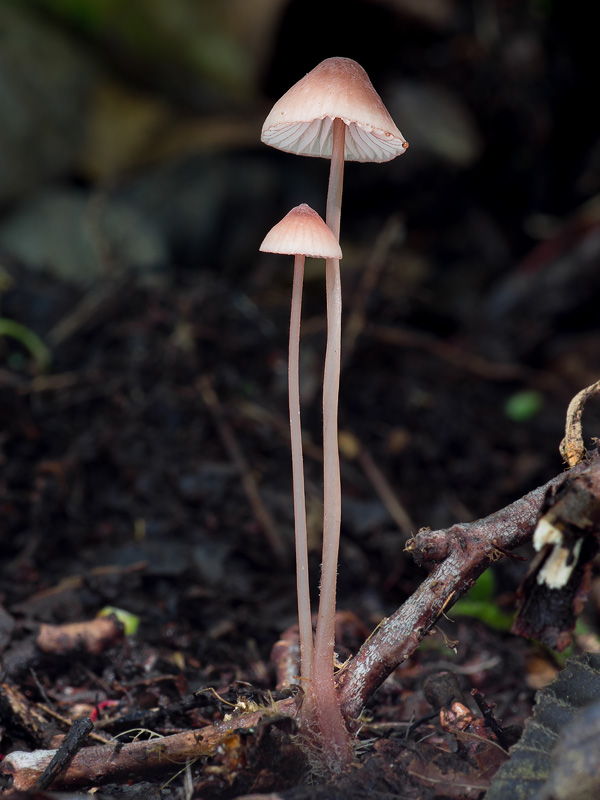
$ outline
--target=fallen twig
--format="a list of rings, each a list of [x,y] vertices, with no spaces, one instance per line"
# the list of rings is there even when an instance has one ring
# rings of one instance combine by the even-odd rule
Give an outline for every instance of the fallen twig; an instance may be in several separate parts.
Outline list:
[[[77,788],[124,781],[155,773],[175,772],[187,762],[214,755],[220,743],[235,731],[253,729],[266,718],[282,716],[294,717],[298,707],[298,698],[291,697],[280,701],[267,708],[235,716],[209,727],[168,736],[123,744],[116,740],[107,745],[85,748],[76,754],[67,768],[56,777],[52,788]],[[57,750],[38,750],[31,753],[21,751],[10,753],[0,764],[0,775],[11,781],[11,789],[26,790],[34,786],[55,756]]]
[[[124,638],[124,627],[113,615],[86,621],[54,625],[42,623],[35,641],[37,647],[46,654],[65,655],[72,653],[83,652],[96,655],[117,644]]]
[[[201,376],[195,383],[217,429],[222,442],[230,458],[238,469],[247,498],[274,554],[282,564],[287,560],[287,550],[274,519],[262,501],[256,483],[242,451],[238,443],[233,430],[224,417],[221,405],[213,385],[208,376]]]
[[[348,718],[358,717],[367,700],[393,670],[412,654],[443,613],[466,592],[489,565],[503,555],[530,540],[544,499],[549,489],[557,486],[569,477],[588,471],[600,474],[600,459],[597,454],[590,464],[576,466],[567,474],[561,474],[505,508],[485,518],[471,523],[457,524],[446,530],[434,531],[423,529],[408,543],[407,548],[414,554],[417,561],[436,565],[412,596],[391,616],[384,620],[338,677],[340,700],[344,715]]]
[[[77,332],[94,320],[113,303],[122,291],[122,287],[117,280],[107,279],[94,284],[83,296],[77,304],[48,332],[47,339],[51,347],[56,347],[70,338]]]
[[[415,348],[429,353],[440,360],[446,362],[454,367],[476,375],[487,380],[500,381],[508,381],[526,378],[529,374],[527,369],[521,365],[510,363],[498,363],[490,361],[469,350],[438,338],[430,334],[421,331],[402,329],[386,325],[371,324],[366,327],[366,334],[378,341],[394,346]]]
[[[359,463],[365,474],[370,481],[377,494],[403,535],[408,538],[411,532],[416,527],[405,508],[401,503],[382,470],[378,466],[369,452],[363,445],[358,455]]]
[[[365,308],[372,292],[378,282],[387,257],[393,245],[405,238],[405,227],[402,219],[397,215],[392,215],[388,220],[374,243],[371,256],[361,274],[361,280],[353,296],[343,335],[344,345],[342,356],[343,367],[348,364],[355,349],[357,340],[365,328],[366,322]]]

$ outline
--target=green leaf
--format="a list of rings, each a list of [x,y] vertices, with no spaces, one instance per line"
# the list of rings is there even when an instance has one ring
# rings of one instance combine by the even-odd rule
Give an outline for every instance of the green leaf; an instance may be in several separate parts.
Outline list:
[[[543,395],[539,392],[535,390],[524,390],[514,394],[506,401],[504,409],[506,416],[516,422],[523,422],[527,421],[536,415],[542,408],[544,401]]]

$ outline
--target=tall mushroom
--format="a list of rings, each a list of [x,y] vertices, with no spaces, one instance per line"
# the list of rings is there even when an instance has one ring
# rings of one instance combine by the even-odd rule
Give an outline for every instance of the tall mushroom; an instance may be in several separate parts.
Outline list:
[[[264,143],[288,152],[331,159],[326,212],[326,223],[339,241],[344,160],[383,162],[391,160],[402,153],[408,146],[362,67],[352,59],[336,57],[324,60],[284,94],[275,104],[264,123],[261,138]],[[341,496],[337,422],[341,347],[341,283],[338,259],[330,258],[326,263],[327,319],[328,327],[323,389],[324,513],[323,550],[320,600],[314,649],[312,683],[305,702],[307,715],[314,713],[321,740],[331,757],[327,759],[334,770],[342,769],[351,759],[349,736],[339,708],[333,676],[335,603],[341,514]]]
[[[299,381],[299,348],[302,290],[305,256],[340,259],[342,255],[338,241],[319,215],[305,203],[293,209],[269,231],[259,249],[264,252],[281,253],[295,256],[291,306],[288,371],[288,382],[295,528],[298,608],[301,661],[301,676],[304,687],[309,686],[312,676],[313,642],[309,586],[307,538],[301,429]]]

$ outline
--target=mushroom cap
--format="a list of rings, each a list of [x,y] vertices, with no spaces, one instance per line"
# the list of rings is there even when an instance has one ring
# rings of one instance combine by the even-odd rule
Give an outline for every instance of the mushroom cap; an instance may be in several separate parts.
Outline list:
[[[363,68],[353,59],[334,57],[323,61],[293,86],[275,103],[262,128],[261,139],[264,143],[287,152],[311,156],[331,157],[333,119],[340,118],[347,125],[344,160],[379,163],[389,161],[404,152],[408,144],[395,124]]]
[[[342,259],[342,253],[339,243],[330,229],[317,212],[306,204],[301,204],[293,209],[278,223],[267,234],[260,247],[260,251],[293,255],[303,255],[317,258],[332,259]]]

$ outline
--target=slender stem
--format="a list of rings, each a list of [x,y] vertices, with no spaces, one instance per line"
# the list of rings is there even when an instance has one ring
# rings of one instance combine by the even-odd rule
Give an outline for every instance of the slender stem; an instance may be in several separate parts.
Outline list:
[[[342,119],[333,119],[333,144],[328,189],[326,212],[326,223],[339,241],[340,234],[341,209],[344,167],[344,155],[346,126]]]
[[[351,760],[350,739],[340,709],[335,689],[333,672],[337,570],[341,517],[341,495],[338,438],[338,405],[341,347],[341,314],[342,304],[339,259],[327,259],[326,264],[327,315],[327,345],[324,375],[323,399],[324,511],[323,547],[320,598],[315,643],[311,692],[313,697],[323,747],[331,756],[330,760],[334,769],[340,769]],[[345,122],[335,118],[333,125],[333,144],[327,202],[326,223],[339,239],[344,160]]]
[[[307,534],[301,426],[299,380],[299,349],[302,294],[305,256],[295,255],[290,322],[288,373],[288,381],[294,508],[296,551],[297,590],[302,686],[306,686],[312,675],[313,641],[309,584]]]

